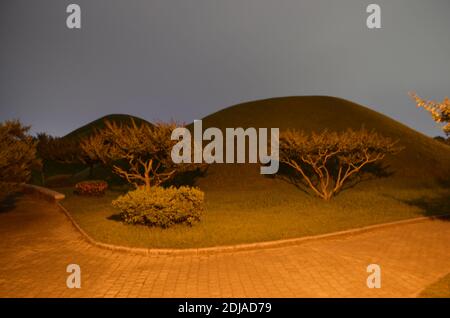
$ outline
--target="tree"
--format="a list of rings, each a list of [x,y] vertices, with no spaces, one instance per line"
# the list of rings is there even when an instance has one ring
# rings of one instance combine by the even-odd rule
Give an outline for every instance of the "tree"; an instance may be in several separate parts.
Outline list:
[[[52,155],[51,148],[51,143],[53,139],[53,137],[45,133],[38,133],[36,139],[37,137],[37,153],[42,163],[40,171],[41,177],[41,185],[45,185],[46,181],[46,177],[47,167],[49,160],[51,160],[51,153]]]
[[[32,169],[40,166],[40,160],[36,158],[36,150],[37,142],[28,133],[30,127],[24,126],[18,121],[7,121],[0,124],[0,195],[2,199],[12,192],[18,189],[18,185],[29,181]]]
[[[45,184],[45,175],[47,171],[49,163],[53,161],[66,164],[77,163],[80,161],[79,157],[81,153],[80,150],[79,143],[75,140],[65,138],[55,137],[49,135],[45,133],[39,133],[37,136],[37,152],[39,157],[42,161],[41,176],[41,180],[42,184]]]
[[[436,123],[443,124],[443,130],[447,136],[450,136],[450,99],[447,97],[440,103],[433,101],[427,101],[420,98],[416,93],[413,92],[409,94],[414,100],[419,108],[423,108],[429,112]]]
[[[67,164],[80,163],[89,167],[89,177],[93,177],[93,170],[95,165],[103,162],[98,152],[103,152],[101,149],[103,145],[103,137],[97,132],[80,140],[79,138],[66,138],[54,137],[44,133],[37,134],[38,144],[38,151],[40,158],[42,158],[44,162],[54,161]]]
[[[113,162],[113,172],[126,180],[137,188],[144,187],[148,190],[154,186],[158,186],[170,180],[180,173],[185,171],[197,169],[198,165],[192,164],[174,164],[171,158],[171,150],[177,141],[171,140],[172,131],[176,128],[176,124],[159,123],[155,125],[142,124],[138,125],[133,119],[131,125],[120,124],[115,122],[105,121],[105,128],[99,131],[96,136],[91,137],[89,144],[83,144],[84,149],[94,156],[100,158],[104,163]],[[119,161],[126,161],[126,166],[120,165]]]
[[[361,172],[362,168],[381,160],[388,154],[394,154],[401,150],[397,143],[374,132],[363,129],[357,131],[349,130],[342,132],[330,132],[325,130],[321,133],[314,133],[308,134],[290,129],[280,135],[280,161],[292,168],[301,175],[306,184],[315,194],[324,199],[328,200],[341,191],[345,183]]]
[[[39,133],[37,136],[38,142],[37,149],[40,157],[45,160],[52,160],[61,163],[75,163],[79,161],[78,158],[80,154],[79,142],[76,140],[58,137],[54,137],[49,135],[45,133]]]
[[[109,150],[109,145],[105,141],[105,136],[101,133],[97,131],[93,134],[81,140],[79,145],[80,147],[80,152],[78,156],[79,160],[84,164],[89,166],[89,177],[93,177],[93,170],[95,165],[102,163],[106,164],[109,160],[105,154],[107,154]]]

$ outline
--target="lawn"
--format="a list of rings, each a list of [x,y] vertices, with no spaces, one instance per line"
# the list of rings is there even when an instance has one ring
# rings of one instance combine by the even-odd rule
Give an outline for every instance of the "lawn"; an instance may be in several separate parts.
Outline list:
[[[229,191],[211,190],[206,193],[206,210],[201,222],[193,226],[179,225],[167,229],[123,224],[118,217],[119,211],[111,206],[111,201],[124,191],[119,189],[112,189],[103,197],[83,197],[75,195],[70,188],[55,189],[66,194],[66,198],[62,203],[82,228],[96,240],[107,243],[126,246],[153,248],[181,248],[206,247],[268,241],[314,235],[332,232],[426,215],[450,213],[448,201],[450,190],[428,189],[385,189],[381,186],[359,187],[343,192],[332,200],[327,202],[311,196],[291,187],[287,187],[264,191],[260,190]]]
[[[342,131],[349,128],[358,129],[362,126],[398,141],[403,150],[397,155],[386,157],[382,164],[372,171],[377,178],[370,178],[342,192],[335,198],[327,202],[307,194],[281,178],[282,172],[274,178],[260,175],[260,164],[210,164],[206,173],[193,180],[206,194],[206,210],[201,222],[193,226],[175,226],[168,229],[152,228],[122,224],[118,218],[118,211],[111,206],[111,201],[123,192],[114,188],[101,198],[90,198],[74,196],[70,188],[61,189],[68,197],[62,202],[85,231],[98,241],[120,245],[162,248],[177,248],[204,247],[267,241],[321,234],[426,215],[450,213],[450,148],[383,115],[346,100],[323,96],[294,96],[282,98],[275,98],[240,104],[222,110],[203,118],[203,128],[216,127],[223,130],[229,127],[278,127],[281,131],[295,128],[307,132],[327,130],[332,131]],[[88,178],[88,168],[83,171],[67,171],[49,165],[46,187],[52,187],[72,185]],[[104,119],[114,119],[120,122],[127,121],[127,116],[111,115],[85,126],[66,137],[79,138],[102,127]],[[97,167],[93,178],[105,180],[110,184],[116,184],[109,168]],[[70,175],[69,179],[60,178],[54,174]]]
[[[435,283],[427,287],[419,296],[419,297],[428,298],[450,298],[450,274],[449,274],[439,280]]]

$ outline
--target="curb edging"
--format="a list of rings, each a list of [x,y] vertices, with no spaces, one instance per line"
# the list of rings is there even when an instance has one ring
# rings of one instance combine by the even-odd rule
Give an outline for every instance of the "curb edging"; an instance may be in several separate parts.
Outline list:
[[[297,238],[272,241],[243,244],[198,248],[177,249],[149,248],[136,248],[109,244],[96,241],[90,236],[80,227],[67,210],[58,201],[56,204],[60,211],[65,214],[74,227],[78,230],[86,241],[97,247],[110,250],[141,255],[153,255],[157,256],[164,255],[180,256],[195,255],[207,255],[225,253],[232,253],[257,250],[261,249],[280,248],[290,246],[298,245],[312,241],[324,239],[330,239],[360,234],[380,229],[391,227],[424,222],[424,221],[437,219],[445,216],[431,217],[422,217],[392,222],[379,224],[353,229],[324,234],[308,236]]]
[[[28,184],[22,184],[22,191],[25,193],[31,194],[39,196],[39,197],[51,202],[57,202],[62,200],[65,199],[65,195],[61,193],[55,191],[44,187]]]
[[[74,219],[70,213],[60,202],[65,196],[62,194],[52,190],[40,187],[25,184],[24,189],[28,188],[27,192],[37,194],[48,201],[53,201],[56,205],[59,211],[63,213],[68,219],[74,228],[80,233],[84,240],[96,247],[113,251],[151,256],[170,255],[174,256],[201,255],[205,255],[225,253],[233,253],[263,249],[278,248],[296,245],[312,241],[324,239],[332,239],[346,236],[350,236],[385,228],[404,225],[417,223],[449,216],[449,215],[436,216],[428,217],[426,216],[403,220],[367,226],[358,228],[317,235],[307,236],[296,238],[254,243],[231,245],[212,247],[196,248],[178,249],[138,248],[115,245],[99,242],[94,239],[82,229]]]

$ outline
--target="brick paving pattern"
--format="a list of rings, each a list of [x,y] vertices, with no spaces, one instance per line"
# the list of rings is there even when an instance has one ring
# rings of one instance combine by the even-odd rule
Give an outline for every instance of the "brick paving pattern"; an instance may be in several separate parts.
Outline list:
[[[433,220],[381,229],[351,236],[311,241],[295,246],[207,255],[153,256],[138,255],[102,249],[91,245],[82,238],[56,206],[29,196],[23,196],[14,208],[0,213],[0,297],[414,297],[425,287],[450,271],[450,221]],[[369,289],[366,285],[366,268],[371,263],[380,264],[382,272],[381,289]],[[72,262],[81,266],[81,289],[70,289],[66,287],[66,266]]]

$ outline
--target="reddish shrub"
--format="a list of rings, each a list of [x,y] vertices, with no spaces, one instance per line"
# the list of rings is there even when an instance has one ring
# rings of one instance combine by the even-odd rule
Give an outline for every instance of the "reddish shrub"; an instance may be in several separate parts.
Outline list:
[[[107,188],[108,188],[108,184],[104,181],[100,180],[93,180],[89,181],[84,181],[80,182],[75,185],[75,193],[80,195],[84,195],[99,196],[104,195]]]

